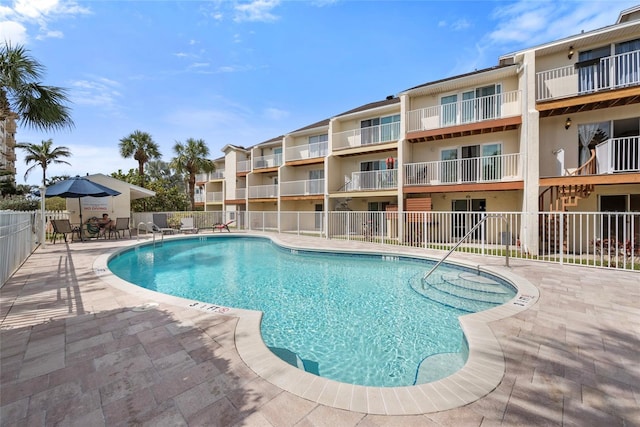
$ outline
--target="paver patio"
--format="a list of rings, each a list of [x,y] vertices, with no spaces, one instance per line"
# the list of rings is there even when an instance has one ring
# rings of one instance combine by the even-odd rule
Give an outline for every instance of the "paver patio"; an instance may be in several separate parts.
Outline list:
[[[509,271],[531,281],[540,290],[539,302],[521,314],[489,324],[503,349],[506,365],[505,375],[497,388],[483,398],[458,409],[412,416],[384,416],[341,410],[306,400],[276,387],[258,376],[243,361],[234,347],[237,318],[162,302],[152,305],[147,298],[108,284],[93,271],[93,260],[112,249],[136,243],[133,239],[50,245],[37,250],[0,290],[1,304],[0,371],[0,425],[5,426],[41,425],[112,426],[126,425],[173,426],[481,426],[504,425],[627,426],[640,425],[640,273],[636,273],[515,260],[511,259]],[[381,249],[364,244],[278,234],[280,240],[299,246]],[[454,256],[481,265],[500,266],[504,260],[468,255]],[[415,248],[384,248],[386,252],[425,253]]]

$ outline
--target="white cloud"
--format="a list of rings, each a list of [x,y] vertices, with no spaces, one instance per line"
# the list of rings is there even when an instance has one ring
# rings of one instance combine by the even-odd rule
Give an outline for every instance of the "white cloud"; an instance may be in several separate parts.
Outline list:
[[[195,62],[197,63],[193,63],[188,67],[191,68],[206,68],[210,66],[210,64],[209,63],[201,62]]]
[[[14,0],[12,6],[0,6],[0,16],[7,20],[0,23],[0,32],[4,39],[17,44],[24,44],[28,42],[29,38],[28,32],[36,32],[35,39],[56,38],[63,38],[62,31],[55,29],[49,29],[49,24],[58,18],[91,13],[89,9],[79,5],[73,0]]]
[[[40,40],[48,38],[63,38],[63,33],[60,31],[45,31],[47,32],[43,32],[36,37],[39,41]]]
[[[290,113],[287,111],[275,108],[266,108],[263,113],[266,118],[268,119],[277,120],[281,120],[289,117]]]
[[[467,20],[463,18],[458,20],[452,24],[452,28],[455,30],[460,30],[465,29],[471,26],[470,22]]]
[[[583,30],[588,31],[614,24],[618,17],[620,11],[634,5],[634,1],[626,1],[614,2],[598,0],[583,2],[534,2],[523,0],[506,6],[496,8],[493,12],[492,17],[497,23],[494,30],[489,33],[486,38],[489,42],[496,45],[517,44],[532,46],[563,38],[578,33]]]
[[[120,83],[106,78],[98,77],[92,80],[79,80],[71,83],[71,93],[72,101],[76,104],[94,106],[99,106],[107,110],[116,111],[118,108],[117,99],[123,97],[119,91]]]
[[[239,22],[243,22],[247,21],[254,22],[272,22],[278,19],[278,17],[270,12],[279,5],[280,0],[252,0],[252,1],[240,3],[235,5],[235,14],[234,21]]]
[[[24,16],[26,18],[36,19],[41,17],[41,16],[50,14],[58,5],[58,0],[16,0],[14,3],[14,8],[17,14]]]
[[[12,21],[5,21],[0,23],[0,40],[5,41],[9,41],[14,45],[18,44],[23,45],[27,43],[28,39],[27,31],[26,27],[18,22]]]

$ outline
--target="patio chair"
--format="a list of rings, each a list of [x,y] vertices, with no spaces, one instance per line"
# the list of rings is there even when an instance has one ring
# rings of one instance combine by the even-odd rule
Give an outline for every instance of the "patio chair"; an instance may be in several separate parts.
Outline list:
[[[225,223],[218,223],[214,224],[212,228],[212,232],[216,232],[214,231],[219,230],[221,231],[226,229],[229,233],[230,232],[229,225],[235,221],[233,220],[231,220]]]
[[[185,233],[189,232],[195,234],[199,232],[198,228],[194,226],[194,219],[191,217],[181,218],[181,226],[180,231],[184,233]]]
[[[71,234],[73,239],[73,235],[76,234],[80,239],[80,228],[76,226],[72,226],[68,219],[60,219],[56,220],[51,220],[53,228],[53,244],[55,244],[57,234],[63,235],[65,243],[67,241],[67,234]]]
[[[168,233],[173,235],[175,230],[168,225],[168,220],[166,214],[157,214],[153,213],[153,232],[160,232],[164,234]]]
[[[116,222],[115,227],[109,230],[109,236],[110,238],[112,233],[115,233],[118,238],[120,238],[120,233],[122,230],[122,236],[124,236],[125,232],[129,232],[129,238],[131,238],[130,221],[129,217],[120,217],[116,218]]]

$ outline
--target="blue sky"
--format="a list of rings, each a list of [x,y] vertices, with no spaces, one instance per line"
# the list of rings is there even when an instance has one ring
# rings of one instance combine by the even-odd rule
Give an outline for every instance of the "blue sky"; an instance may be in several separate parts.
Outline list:
[[[621,10],[633,6],[637,1],[329,1],[289,1],[267,0],[243,1],[122,1],[0,0],[0,39],[23,45],[47,68],[43,83],[68,88],[75,127],[71,130],[43,133],[18,127],[17,141],[36,143],[48,138],[72,150],[71,165],[51,166],[47,176],[106,173],[137,167],[135,160],[119,157],[118,141],[136,130],[148,132],[159,145],[165,161],[171,160],[173,143],[191,138],[204,139],[214,159],[222,156],[220,149],[228,143],[248,147],[420,84],[496,65],[500,55],[615,23]],[[17,150],[17,183],[23,184],[26,167],[21,150]],[[37,186],[41,171],[34,171],[26,182]]]

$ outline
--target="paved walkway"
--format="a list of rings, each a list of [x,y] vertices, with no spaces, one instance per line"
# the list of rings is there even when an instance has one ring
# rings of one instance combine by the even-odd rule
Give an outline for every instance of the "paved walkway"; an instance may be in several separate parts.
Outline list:
[[[155,306],[142,296],[109,285],[93,272],[93,260],[112,249],[133,243],[126,240],[49,245],[36,251],[0,291],[1,334],[0,339],[0,426],[48,425],[105,426],[134,425],[165,426],[514,426],[640,426],[640,274],[512,260],[510,271],[531,281],[540,291],[539,303],[517,315],[490,324],[505,354],[506,370],[501,383],[489,395],[459,409],[413,416],[382,416],[336,409],[299,398],[263,380],[245,365],[236,351],[234,333],[238,318],[164,303]],[[363,244],[293,236],[277,236],[291,244],[361,248]],[[456,257],[481,265],[500,265],[501,259],[461,255]],[[417,249],[392,248],[411,253]]]

